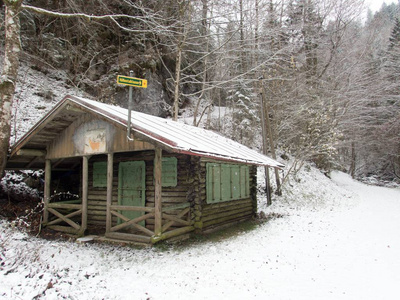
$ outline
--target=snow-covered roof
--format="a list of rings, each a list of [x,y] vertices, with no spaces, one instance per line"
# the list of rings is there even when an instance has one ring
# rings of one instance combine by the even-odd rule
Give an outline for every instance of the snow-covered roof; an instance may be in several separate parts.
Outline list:
[[[284,165],[239,143],[211,131],[170,120],[134,111],[131,111],[131,129],[134,133],[144,137],[148,140],[157,144],[167,150],[172,152],[213,158],[219,160],[226,160],[236,162],[282,168]],[[32,139],[35,134],[41,131],[47,123],[55,119],[55,115],[67,107],[71,105],[89,112],[100,115],[114,123],[127,127],[128,110],[120,107],[102,103],[87,99],[74,96],[67,96],[61,101],[12,147],[12,154],[19,150]]]

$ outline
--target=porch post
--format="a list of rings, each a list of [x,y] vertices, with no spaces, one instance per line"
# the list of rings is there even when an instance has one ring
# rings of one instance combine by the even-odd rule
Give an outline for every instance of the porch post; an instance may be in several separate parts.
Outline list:
[[[87,228],[87,212],[88,192],[88,163],[89,157],[87,156],[83,156],[82,165],[82,217],[81,228],[78,234],[79,235],[84,235],[84,233]]]
[[[45,176],[44,199],[44,203],[43,222],[44,224],[48,223],[48,215],[49,217],[48,209],[48,205],[50,200],[51,194],[51,160],[47,159],[45,161]]]
[[[107,196],[106,217],[106,233],[108,233],[111,231],[112,221],[111,211],[112,199],[113,176],[113,153],[108,153],[107,168]]]
[[[162,195],[161,197],[162,188],[161,183],[162,185],[162,151],[160,148],[156,148],[155,151],[154,168],[155,190],[155,227],[154,232],[155,236],[161,235],[162,233]]]

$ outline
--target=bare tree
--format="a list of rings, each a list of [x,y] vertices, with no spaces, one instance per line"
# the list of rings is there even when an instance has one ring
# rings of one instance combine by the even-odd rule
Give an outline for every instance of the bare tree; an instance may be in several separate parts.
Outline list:
[[[89,22],[94,20],[99,21],[110,20],[122,30],[133,32],[142,33],[147,31],[160,33],[167,29],[163,24],[159,23],[160,19],[157,14],[150,14],[149,11],[137,6],[142,13],[137,16],[122,14],[93,15],[79,12],[69,13],[56,12],[49,10],[29,5],[22,4],[22,0],[4,0],[5,10],[5,48],[3,68],[0,84],[0,105],[1,109],[0,116],[0,173],[3,174],[8,154],[11,131],[11,111],[17,80],[21,50],[20,33],[20,13],[24,10],[57,18],[80,18]],[[138,21],[145,25],[139,29],[128,27],[118,21],[122,19]]]
[[[5,32],[6,36],[5,43],[5,49],[3,67],[0,83],[0,166],[0,174],[2,175],[6,164],[11,130],[11,112],[17,80],[19,64],[19,58],[21,50],[20,35],[20,28],[19,15],[21,8],[22,0],[13,1],[11,0],[5,0]]]

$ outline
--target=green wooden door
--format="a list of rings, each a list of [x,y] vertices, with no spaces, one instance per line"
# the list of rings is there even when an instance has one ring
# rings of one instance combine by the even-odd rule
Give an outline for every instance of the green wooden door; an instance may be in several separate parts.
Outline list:
[[[129,162],[123,162],[119,163],[118,204],[125,206],[136,206],[145,207],[145,161],[131,161]],[[137,218],[143,214],[143,212],[129,211],[122,211],[123,215],[131,219]]]

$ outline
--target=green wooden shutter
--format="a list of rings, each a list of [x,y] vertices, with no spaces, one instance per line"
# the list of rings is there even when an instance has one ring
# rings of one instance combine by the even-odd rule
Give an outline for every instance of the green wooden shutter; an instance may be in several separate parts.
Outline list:
[[[221,201],[221,166],[220,164],[208,163],[207,166],[206,183],[207,199],[207,203],[216,203]]]
[[[222,164],[221,167],[221,200],[223,201],[227,201],[231,200],[232,196],[231,185],[231,170],[230,166],[226,164]]]
[[[177,186],[177,158],[173,157],[164,157],[166,158],[162,158],[162,186],[165,187],[173,187]]]
[[[93,187],[107,187],[107,162],[94,162],[93,165]]]
[[[231,183],[232,199],[240,199],[241,197],[241,191],[240,178],[241,180],[240,171],[240,166],[238,165],[232,165],[231,168]]]
[[[206,183],[207,199],[207,203],[214,203],[226,201],[235,200],[246,198],[250,196],[249,187],[249,167],[241,165],[222,164],[212,163],[208,163],[207,165]]]
[[[249,196],[250,195],[249,188],[249,167],[247,166],[241,166],[240,169],[240,194],[241,198],[245,198]]]
[[[222,200],[221,187],[221,165],[219,164],[215,164],[213,167],[213,196],[214,202],[219,202]]]
[[[215,201],[214,196],[214,182],[213,177],[214,179],[213,166],[214,168],[213,164],[208,163],[206,166],[206,187],[207,203],[212,203]]]

